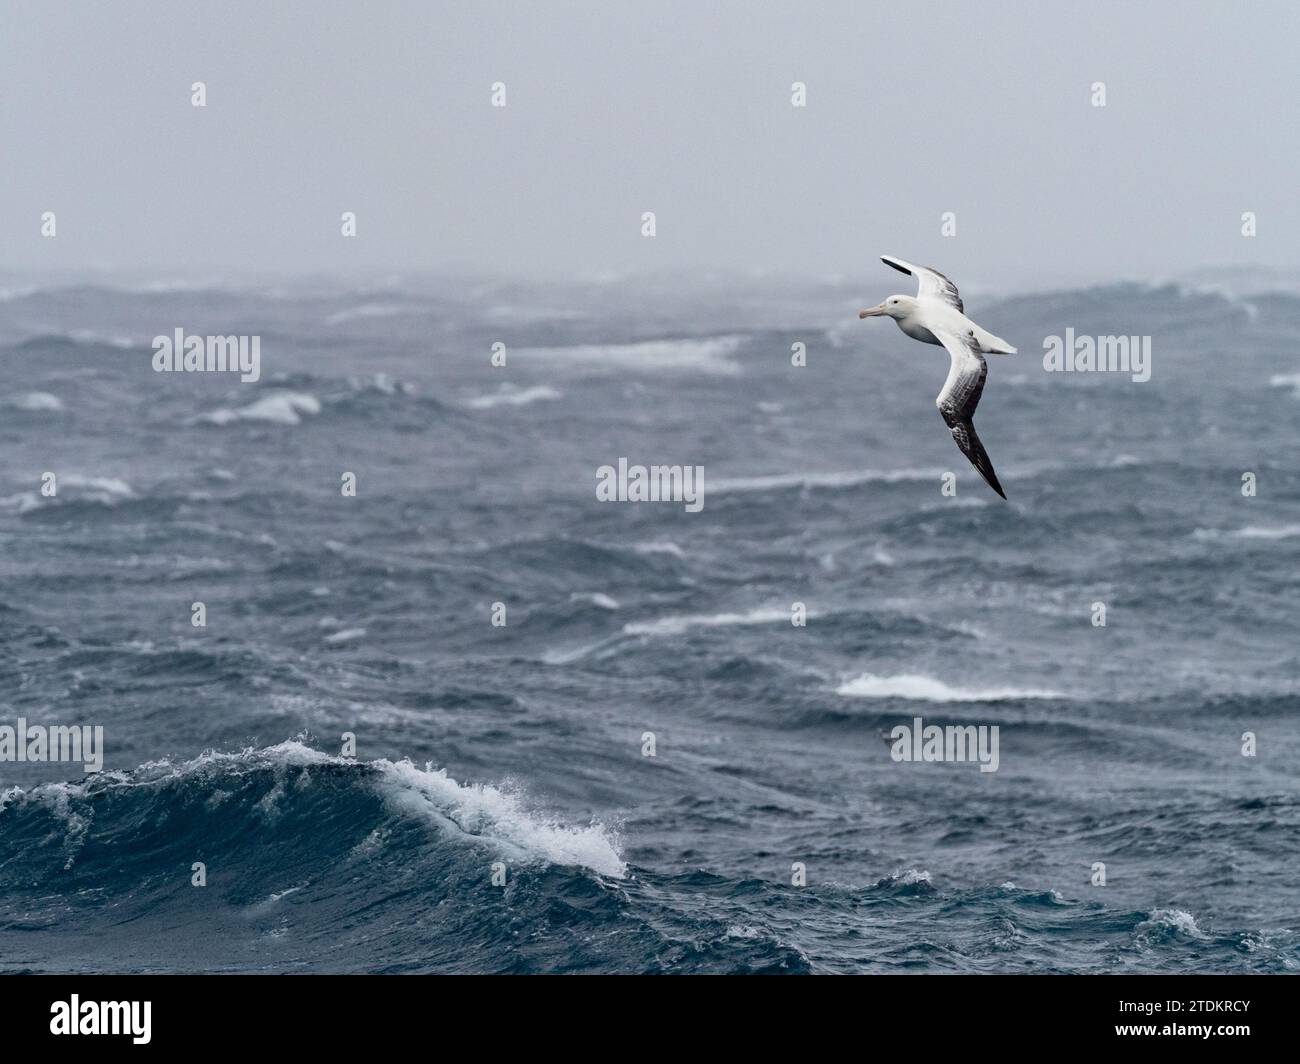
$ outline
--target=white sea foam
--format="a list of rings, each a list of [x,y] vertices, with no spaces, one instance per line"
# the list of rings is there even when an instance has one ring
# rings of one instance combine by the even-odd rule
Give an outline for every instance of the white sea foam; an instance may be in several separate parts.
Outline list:
[[[666,554],[676,558],[684,560],[686,556],[683,550],[676,543],[669,541],[653,541],[634,544],[632,548],[636,553],[647,554]]]
[[[415,386],[405,381],[394,378],[382,371],[369,376],[361,376],[353,375],[348,377],[348,387],[355,393],[378,392],[388,396],[409,395],[414,394],[416,390]]]
[[[464,405],[472,409],[489,409],[504,405],[515,406],[524,406],[540,401],[562,399],[562,393],[548,386],[539,386],[521,389],[506,385],[497,392],[473,397],[465,400]]]
[[[320,413],[321,405],[318,399],[309,393],[278,391],[264,396],[242,408],[221,408],[199,416],[195,421],[217,425],[226,425],[241,421],[259,421],[284,425],[298,425],[301,421],[301,414],[314,415]]]
[[[737,375],[742,368],[730,358],[740,346],[741,338],[737,336],[721,336],[712,338],[659,340],[620,344],[593,344],[556,347],[522,348],[511,353],[511,358],[544,359],[558,364],[590,369],[594,367],[634,372],[641,370],[649,371],[672,370],[693,371],[716,375]]]
[[[109,346],[122,350],[130,349],[136,345],[131,338],[118,335],[109,335],[86,329],[80,329],[69,332],[68,337],[78,343]]]
[[[42,498],[36,491],[26,491],[7,496],[0,497],[0,507],[18,514],[24,514],[40,508],[43,502]]]
[[[600,592],[584,593],[573,592],[570,596],[570,601],[584,601],[607,610],[616,610],[620,608],[620,602],[608,595]]]
[[[844,682],[835,691],[842,696],[872,698],[896,698],[937,702],[960,702],[969,701],[984,702],[1026,699],[1057,699],[1067,697],[1059,692],[1041,689],[1000,688],[988,689],[966,689],[952,687],[938,680],[926,676],[910,674],[891,676],[879,676],[869,673],[864,673],[855,678]]]
[[[1285,526],[1245,526],[1240,528],[1227,530],[1198,528],[1193,533],[1193,537],[1199,540],[1210,541],[1226,538],[1275,540],[1300,536],[1300,525],[1287,525]]]
[[[919,870],[912,868],[897,870],[879,881],[878,886],[894,885],[901,886],[911,886],[921,884],[932,884],[932,874],[927,870]]]
[[[446,775],[445,770],[419,769],[406,760],[395,763],[381,760],[373,763],[381,772],[381,789],[396,807],[426,817],[449,832],[483,839],[515,859],[526,862],[539,860],[558,865],[586,867],[602,875],[623,878],[627,868],[619,852],[616,835],[602,825],[570,826],[528,811],[517,796],[489,785],[463,785]]]
[[[1279,374],[1273,375],[1270,379],[1270,386],[1275,387],[1289,387],[1293,389],[1293,396],[1300,400],[1300,372],[1288,374]]]
[[[25,791],[14,786],[0,795],[0,808],[30,799],[46,803],[69,824],[69,845],[78,848],[87,826],[68,801],[105,788],[152,786],[218,770],[238,776],[264,769],[301,768],[329,765],[356,772],[359,778],[371,782],[394,809],[424,818],[455,837],[481,840],[513,860],[585,867],[603,875],[622,878],[626,873],[616,833],[603,825],[573,826],[529,810],[519,796],[487,784],[464,785],[427,765],[422,770],[406,760],[359,762],[318,751],[294,739],[263,749],[248,748],[236,753],[208,751],[180,764],[167,760],[147,762],[129,773],[105,771],[90,782],[42,784]],[[281,786],[269,792],[262,806],[269,816],[286,792]]]
[[[670,616],[651,621],[631,622],[623,626],[623,633],[629,635],[675,635],[697,627],[726,627],[768,624],[782,622],[790,624],[792,615],[789,608],[759,608],[743,613],[728,613]]]
[[[76,473],[68,473],[57,479],[60,491],[70,488],[78,489],[82,496],[109,503],[128,498],[134,497],[135,493],[130,484],[123,479],[111,477],[84,476]]]
[[[63,402],[56,396],[47,392],[33,391],[18,396],[11,400],[11,405],[19,409],[29,411],[61,411],[65,408]]]
[[[334,632],[324,637],[324,642],[332,644],[338,644],[351,641],[365,637],[368,631],[365,628],[359,627],[357,628],[350,628]]]
[[[20,514],[68,501],[92,502],[107,506],[114,506],[122,502],[136,498],[136,494],[129,483],[119,478],[87,476],[75,473],[65,473],[56,478],[57,494],[51,497],[45,496],[34,490],[21,492],[0,499],[0,506]]]
[[[792,488],[827,488],[832,489],[852,487],[868,483],[891,483],[913,481],[938,480],[945,471],[937,469],[866,470],[819,473],[795,473],[714,479],[709,486],[709,494],[756,492]]]
[[[1198,926],[1193,916],[1186,911],[1177,909],[1156,909],[1148,914],[1148,919],[1139,924],[1136,930],[1140,933],[1155,930],[1170,930],[1182,935],[1193,938],[1203,939],[1207,936]]]

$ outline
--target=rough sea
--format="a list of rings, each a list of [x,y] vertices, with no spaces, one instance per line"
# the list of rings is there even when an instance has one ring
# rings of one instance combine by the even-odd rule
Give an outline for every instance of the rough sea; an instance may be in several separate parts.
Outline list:
[[[0,724],[103,726],[104,766],[0,761],[0,970],[35,972],[1288,972],[1300,968],[1300,291],[1263,279],[1114,285],[1014,294],[962,290],[970,317],[1020,350],[993,357],[976,424],[1010,501],[997,499],[958,452],[934,405],[949,357],[856,312],[911,284],[872,262],[858,279],[797,287],[762,278],[602,279],[549,286],[435,279],[247,284],[6,283],[0,295]],[[175,331],[260,336],[261,378],[152,370],[152,338]],[[1074,333],[1151,337],[1151,377],[1043,370],[1044,337]],[[628,463],[703,466],[704,505],[598,501],[597,469]],[[919,718],[926,724],[998,727],[999,764],[895,761],[889,733]]]

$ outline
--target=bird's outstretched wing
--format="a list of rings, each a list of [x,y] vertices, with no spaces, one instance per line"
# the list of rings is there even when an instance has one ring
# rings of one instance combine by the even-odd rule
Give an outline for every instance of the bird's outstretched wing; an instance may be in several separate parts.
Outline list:
[[[987,373],[987,363],[976,345],[973,335],[956,333],[946,330],[935,330],[935,334],[951,356],[951,367],[943,388],[936,400],[936,404],[957,445],[991,488],[1002,498],[1006,498],[989,458],[973,426],[973,415],[981,397]]]
[[[941,273],[928,267],[916,266],[905,261],[891,256],[881,256],[882,262],[906,274],[916,277],[918,281],[918,298],[936,298],[964,313],[964,306],[958,292],[957,286]]]

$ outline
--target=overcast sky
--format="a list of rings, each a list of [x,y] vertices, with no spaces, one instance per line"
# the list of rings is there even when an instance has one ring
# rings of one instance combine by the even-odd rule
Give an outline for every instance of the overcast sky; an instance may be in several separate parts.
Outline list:
[[[217,267],[231,272],[450,269],[556,278],[637,270],[762,269],[816,278],[878,269],[880,251],[932,264],[973,283],[1000,285],[1049,277],[1163,276],[1206,265],[1300,264],[1300,70],[1294,58],[1300,23],[1295,3],[927,3],[507,2],[358,3],[0,2],[0,269]],[[358,239],[338,235],[342,211],[357,212]],[[1240,214],[1257,211],[1258,237],[1242,238]],[[40,237],[40,213],[56,211],[57,237]],[[642,211],[657,213],[657,237],[640,236]],[[207,83],[207,107],[190,106],[192,82]],[[791,107],[793,81],[807,83],[807,108]],[[942,212],[956,213],[956,237],[940,236]],[[491,107],[491,85],[506,83],[507,107]],[[1105,82],[1106,107],[1093,107],[1091,84]]]

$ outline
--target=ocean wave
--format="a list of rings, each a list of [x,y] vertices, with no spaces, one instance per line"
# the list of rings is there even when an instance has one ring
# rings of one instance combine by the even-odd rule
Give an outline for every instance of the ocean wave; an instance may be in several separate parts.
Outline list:
[[[1187,911],[1170,908],[1159,908],[1152,911],[1135,927],[1135,935],[1138,940],[1146,943],[1181,939],[1206,940],[1209,936],[1198,926],[1194,917]]]
[[[875,882],[876,889],[888,891],[902,895],[923,895],[933,893],[934,889],[931,873],[927,870],[910,868],[897,870]]]
[[[1270,377],[1269,383],[1271,387],[1289,387],[1293,389],[1293,397],[1300,399],[1300,372],[1287,374],[1276,374]]]
[[[73,473],[64,473],[55,479],[56,495],[46,496],[35,490],[20,492],[0,499],[0,507],[21,514],[56,505],[71,503],[89,503],[111,507],[138,497],[130,484],[120,478],[89,476]]]
[[[789,624],[793,615],[788,607],[768,608],[758,608],[742,613],[728,613],[669,616],[651,621],[630,622],[624,625],[622,630],[625,635],[677,635],[694,628],[727,627],[768,624],[782,622]]]
[[[473,409],[491,409],[501,405],[518,406],[530,405],[535,402],[562,399],[562,393],[548,386],[539,386],[520,389],[508,384],[503,386],[498,392],[477,396],[464,400],[464,406]]]
[[[671,370],[694,371],[714,375],[739,375],[742,367],[730,359],[739,348],[742,338],[733,335],[704,338],[665,339],[626,343],[521,348],[511,354],[526,359],[542,359],[559,364],[589,369],[593,367],[629,371],[654,371]]]
[[[455,843],[484,843],[514,861],[583,868],[618,879],[627,874],[616,834],[604,825],[572,826],[529,809],[519,795],[489,784],[462,784],[428,763],[422,769],[407,760],[359,761],[327,754],[294,739],[270,747],[230,752],[207,751],[180,764],[166,759],[145,763],[130,771],[104,772],[85,781],[44,784],[27,789],[11,788],[0,799],[0,822],[12,830],[25,813],[39,810],[51,815],[67,828],[65,867],[71,867],[92,827],[113,831],[113,823],[101,823],[114,809],[110,797],[129,803],[115,815],[133,818],[138,829],[148,829],[155,813],[129,808],[133,797],[146,804],[157,799],[170,806],[167,790],[199,788],[191,797],[214,809],[235,793],[245,793],[252,806],[243,810],[273,822],[299,794],[314,787],[324,803],[323,815],[340,816],[346,811],[336,806],[353,787],[370,790],[401,816],[411,816],[438,829]],[[261,782],[260,797],[254,802],[252,791],[240,792],[239,781],[254,778]],[[21,851],[5,855],[5,860],[22,860]],[[341,796],[332,798],[340,782],[345,786]],[[23,833],[14,835],[17,846]]]
[[[489,785],[463,785],[446,775],[446,770],[420,769],[408,761],[395,762],[381,761],[377,763],[389,798],[403,809],[418,812],[460,834],[485,839],[521,861],[540,860],[550,864],[583,867],[602,875],[623,879],[627,867],[620,854],[617,836],[606,826],[595,824],[585,827],[573,827],[526,810],[518,796]]]
[[[107,334],[89,329],[76,329],[66,334],[68,338],[77,343],[92,346],[107,346],[122,350],[128,350],[136,346],[136,342],[129,337],[118,335]]]
[[[325,643],[336,645],[364,638],[367,634],[367,629],[363,627],[355,627],[336,631],[322,637]]]
[[[876,698],[896,698],[937,702],[990,702],[1029,699],[1064,699],[1066,695],[1052,690],[1012,688],[972,689],[952,687],[941,681],[921,675],[907,674],[891,676],[879,676],[869,673],[864,673],[855,678],[844,682],[836,690],[837,694],[849,697]]]
[[[912,481],[938,480],[945,471],[937,469],[866,470],[819,473],[795,473],[723,478],[710,482],[707,489],[710,494],[759,492],[797,488],[802,489],[817,488],[834,489],[855,487],[866,483],[892,483]]]
[[[50,393],[38,391],[33,391],[19,395],[8,401],[8,405],[20,410],[38,412],[58,412],[64,410],[64,404],[58,397]]]
[[[1226,284],[1219,282],[1179,280],[1181,281],[1165,282],[1157,279],[1149,286],[1154,290],[1161,288],[1170,283],[1176,287],[1180,299],[1201,304],[1208,298],[1221,300],[1229,305],[1244,312],[1249,320],[1253,322],[1258,316],[1258,306],[1253,302],[1240,296]]]
[[[320,401],[311,393],[280,391],[263,396],[247,406],[238,408],[219,408],[192,419],[192,423],[203,423],[221,426],[243,421],[263,422],[291,426],[299,424],[302,419],[301,415],[315,415],[320,413],[321,407]]]
[[[1212,541],[1226,538],[1275,540],[1300,536],[1300,525],[1286,525],[1284,526],[1245,526],[1234,529],[1207,529],[1197,528],[1192,534],[1195,539],[1205,541]]]
[[[637,554],[665,554],[680,560],[685,560],[686,555],[682,548],[672,541],[650,541],[633,544],[631,549]]]
[[[617,600],[606,594],[598,592],[586,593],[575,592],[570,594],[570,601],[579,602],[586,602],[606,610],[620,610],[620,604]]]
[[[356,395],[362,395],[370,393],[377,393],[386,396],[413,395],[416,390],[414,385],[381,372],[366,376],[351,376],[346,379],[350,392]]]
[[[400,304],[371,302],[336,312],[331,314],[325,318],[325,325],[337,325],[356,320],[363,320],[393,317],[412,312],[413,308]]]
[[[142,345],[130,337],[82,328],[63,331],[55,331],[36,333],[7,346],[12,349],[30,351],[51,347],[64,347],[68,346],[83,347],[112,348],[116,350],[129,350]]]
[[[546,650],[540,657],[545,664],[555,666],[569,665],[593,655],[599,658],[612,656],[618,652],[620,637],[608,637],[594,642],[575,647]]]

